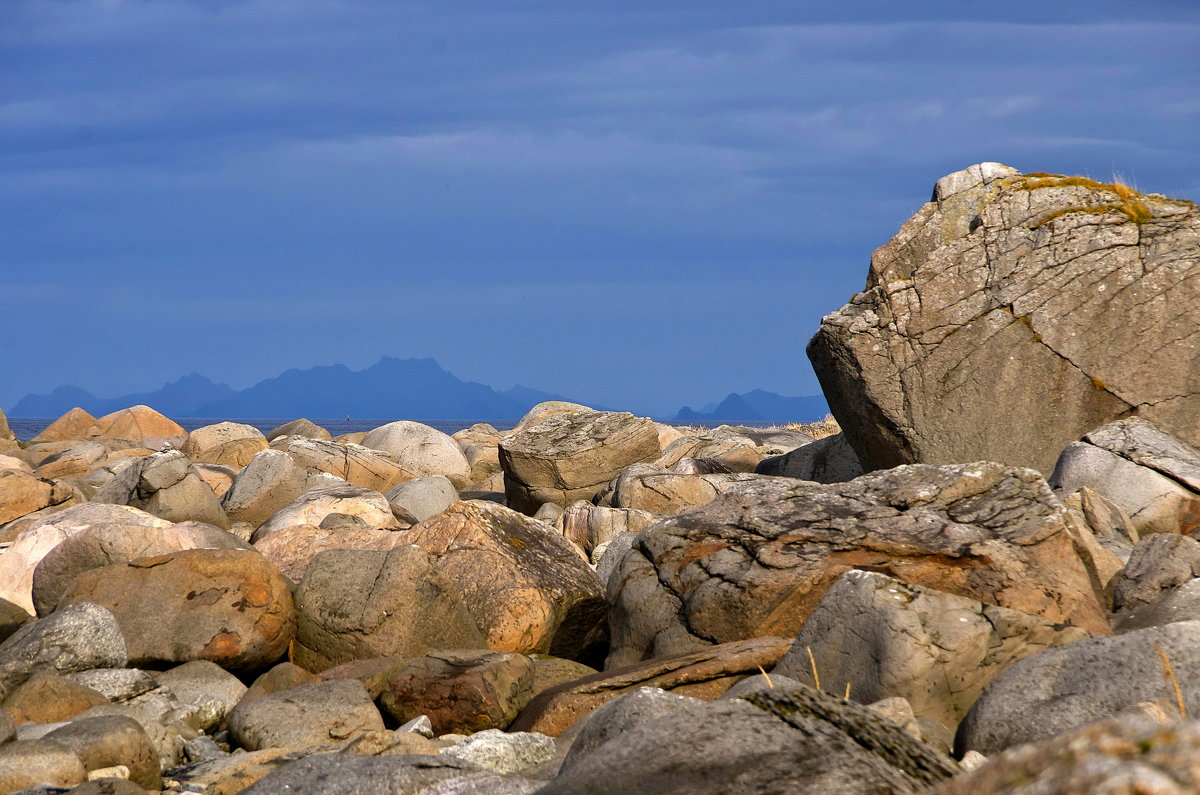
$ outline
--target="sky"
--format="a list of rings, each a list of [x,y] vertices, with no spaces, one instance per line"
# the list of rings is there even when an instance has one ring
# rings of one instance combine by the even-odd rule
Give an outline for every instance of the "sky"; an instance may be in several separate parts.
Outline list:
[[[821,320],[863,287],[870,254],[928,199],[937,177],[985,160],[1021,169],[1122,179],[1145,191],[1200,200],[1200,5],[1193,0],[986,2],[978,0],[800,2],[681,0],[516,0],[0,0],[0,407],[68,383],[105,397],[150,390],[193,371],[240,389],[289,368],[341,363],[359,370],[386,356],[434,358],[458,377],[506,388],[516,383],[639,413],[665,414],[758,387],[790,396],[820,393],[803,348]]]

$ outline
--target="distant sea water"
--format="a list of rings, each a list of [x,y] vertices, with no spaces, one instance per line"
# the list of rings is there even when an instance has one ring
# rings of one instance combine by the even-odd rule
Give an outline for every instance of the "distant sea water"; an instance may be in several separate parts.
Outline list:
[[[197,428],[225,421],[251,425],[265,434],[297,418],[172,418],[189,433]],[[329,431],[334,437],[346,434],[372,430],[382,425],[396,421],[392,419],[370,419],[344,418],[340,419],[312,419],[311,421]],[[507,430],[515,427],[517,420],[416,420],[445,433],[450,434],[481,422],[487,423],[499,430]],[[20,440],[29,440],[36,436],[58,418],[10,418],[7,423]]]

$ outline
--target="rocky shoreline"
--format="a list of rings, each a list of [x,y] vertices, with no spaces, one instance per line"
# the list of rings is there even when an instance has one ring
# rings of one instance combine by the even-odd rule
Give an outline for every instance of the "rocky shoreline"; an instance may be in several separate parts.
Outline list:
[[[825,320],[808,348],[837,422],[782,428],[681,428],[569,403],[540,403],[510,431],[479,424],[450,435],[408,420],[338,437],[302,418],[267,432],[229,421],[187,431],[149,406],[135,406],[98,418],[75,408],[32,439],[17,440],[0,413],[0,793],[674,793],[827,792],[831,793],[1200,792],[1200,606],[1200,215],[1190,203],[1072,177],[1025,173],[987,162],[939,179],[933,197],[872,260],[867,289]]]

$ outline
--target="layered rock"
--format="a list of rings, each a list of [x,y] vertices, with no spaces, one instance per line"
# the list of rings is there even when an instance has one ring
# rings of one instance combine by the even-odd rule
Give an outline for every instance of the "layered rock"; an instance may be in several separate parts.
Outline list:
[[[939,179],[932,199],[872,258],[866,289],[824,320],[807,349],[832,411],[866,469],[909,463],[947,463],[985,459],[1050,472],[1063,446],[1102,424],[1136,412],[1192,445],[1200,445],[1200,375],[1194,338],[1200,325],[1200,214],[1192,204],[1076,177],[1021,173],[997,163],[983,163]]]
[[[126,459],[114,472],[114,477],[91,497],[94,502],[133,506],[172,522],[193,520],[228,529],[230,521],[221,508],[220,501],[185,456],[179,450],[168,450],[137,459]]]
[[[185,456],[194,462],[226,465],[238,470],[248,464],[255,454],[268,448],[267,439],[259,430],[249,425],[230,422],[223,422],[198,428],[190,433],[180,449]]]

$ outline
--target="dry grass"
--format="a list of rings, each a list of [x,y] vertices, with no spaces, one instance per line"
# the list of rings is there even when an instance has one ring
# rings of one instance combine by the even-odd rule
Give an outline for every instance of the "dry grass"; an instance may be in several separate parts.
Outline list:
[[[840,426],[831,414],[826,414],[822,420],[811,423],[793,423],[782,426],[788,430],[794,430],[803,432],[811,436],[815,439],[819,439],[835,435],[841,432]]]
[[[1112,212],[1119,212],[1135,224],[1144,224],[1150,222],[1154,216],[1143,200],[1143,195],[1135,189],[1120,182],[1104,183],[1085,177],[1055,175],[1038,172],[1025,175],[1017,185],[1017,189],[1030,191],[1049,188],[1080,187],[1095,191],[1104,191],[1114,194],[1120,201],[1075,207],[1067,207],[1052,211],[1038,221],[1033,228],[1038,228],[1061,216],[1071,213],[1104,214]]]
[[[1177,707],[1180,717],[1186,720],[1187,716],[1186,708],[1179,683],[1169,659],[1165,651],[1157,641],[1154,645],[1160,658],[1163,669],[1165,679],[1172,685]]]

